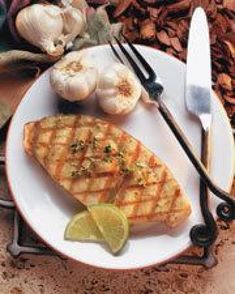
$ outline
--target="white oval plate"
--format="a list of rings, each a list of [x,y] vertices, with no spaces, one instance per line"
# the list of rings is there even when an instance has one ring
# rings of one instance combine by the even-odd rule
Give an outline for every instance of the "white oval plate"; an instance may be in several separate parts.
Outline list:
[[[43,117],[57,113],[57,104],[58,98],[49,85],[49,70],[41,76],[29,90],[20,104],[12,120],[8,135],[6,154],[8,179],[15,202],[21,214],[34,231],[49,245],[62,254],[81,262],[98,267],[116,269],[131,269],[148,266],[165,261],[174,257],[190,246],[189,230],[192,226],[202,221],[199,204],[199,182],[197,174],[164,121],[156,109],[147,110],[140,102],[134,112],[116,123],[142,142],[168,165],[190,198],[192,203],[193,211],[190,217],[183,226],[166,234],[155,231],[151,228],[140,231],[131,236],[122,253],[118,256],[114,256],[99,244],[73,242],[65,241],[63,237],[65,227],[72,216],[76,213],[78,204],[65,195],[60,189],[56,187],[46,173],[30,158],[25,154],[22,143],[23,139],[23,127],[25,123],[39,119]],[[143,46],[137,46],[159,75],[165,87],[165,101],[197,152],[200,150],[200,131],[199,124],[185,111],[184,98],[184,87],[185,65],[176,59],[154,49]],[[213,94],[212,99],[213,108],[212,155],[211,174],[216,183],[222,188],[228,191],[231,185],[233,176],[233,139],[229,122],[218,98]],[[87,52],[100,69],[114,62],[115,60],[108,46],[101,46],[88,49]],[[103,114],[92,100],[81,108],[81,112],[111,119]],[[213,209],[218,203],[214,196],[211,202]]]

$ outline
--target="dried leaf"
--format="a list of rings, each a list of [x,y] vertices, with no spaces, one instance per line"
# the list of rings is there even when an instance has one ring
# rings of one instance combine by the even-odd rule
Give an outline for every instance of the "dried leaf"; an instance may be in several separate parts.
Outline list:
[[[175,37],[174,38],[170,38],[170,42],[173,48],[178,52],[184,51],[183,50],[183,49],[179,40],[179,38]]]
[[[222,88],[226,89],[231,91],[232,89],[232,81],[231,77],[227,74],[226,73],[222,73],[218,75],[217,82]]]
[[[107,6],[105,5],[98,7],[95,11],[95,9],[91,7],[87,9],[87,32],[83,36],[79,36],[74,42],[72,50],[79,50],[79,49],[100,44],[104,44],[112,40],[114,36],[120,39],[120,34],[122,30],[123,25],[119,22],[120,23],[111,24],[107,13],[105,7]]]
[[[12,50],[10,51],[4,52],[0,54],[0,72],[6,71],[10,68],[15,65],[21,65],[22,63],[29,62],[33,62],[37,64],[54,63],[57,59],[58,61],[58,57],[51,57],[45,54],[39,54],[26,51],[16,50]]]
[[[0,127],[1,129],[10,117],[11,117],[12,113],[12,112],[8,105],[2,101],[0,101]]]
[[[157,37],[159,41],[163,44],[167,46],[170,46],[171,45],[170,38],[169,38],[167,33],[163,30],[161,30],[158,34],[157,32]]]

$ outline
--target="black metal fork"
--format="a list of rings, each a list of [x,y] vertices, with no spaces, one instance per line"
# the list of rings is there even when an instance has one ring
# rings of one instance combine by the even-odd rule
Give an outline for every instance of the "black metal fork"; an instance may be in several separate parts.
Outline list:
[[[131,55],[122,43],[116,38],[115,38],[118,46],[128,61],[137,76],[149,95],[151,100],[155,102],[158,107],[160,113],[168,125],[197,171],[203,181],[207,186],[211,192],[224,201],[218,205],[217,209],[217,213],[220,218],[225,221],[230,221],[235,219],[235,202],[231,195],[216,185],[211,178],[208,173],[201,161],[195,153],[192,146],[186,137],[178,124],[167,107],[162,98],[162,94],[164,90],[163,85],[156,81],[157,75],[149,64],[135,46],[131,43],[123,36],[128,45],[129,49],[130,49],[146,72],[148,76],[146,77],[144,73]],[[116,49],[110,41],[111,49],[120,62],[124,63],[120,55]],[[200,234],[203,234],[201,227],[200,229]]]

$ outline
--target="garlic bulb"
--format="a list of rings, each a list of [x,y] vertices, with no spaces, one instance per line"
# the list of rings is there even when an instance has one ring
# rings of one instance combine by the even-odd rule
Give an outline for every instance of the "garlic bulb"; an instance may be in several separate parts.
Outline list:
[[[136,105],[139,98],[140,98],[142,89],[140,83],[131,71],[124,65],[120,63],[115,63],[114,65],[104,69],[104,70],[100,75],[96,92],[97,97],[100,105],[104,112],[111,114],[125,114],[133,110]]]
[[[38,4],[34,4],[26,7],[19,12],[16,18],[16,26],[17,30],[21,37],[22,37],[30,43],[38,47],[43,51],[50,55],[57,56],[62,55],[64,51],[63,46],[65,44],[59,44],[59,39],[63,31],[63,22],[62,11],[58,6],[52,5]]]
[[[84,50],[78,51],[71,52],[65,56],[58,62],[53,66],[50,76],[50,80],[52,88],[61,96],[66,99],[70,101],[77,101],[86,99],[91,93],[95,90],[97,82],[97,70],[90,61],[87,57]]]

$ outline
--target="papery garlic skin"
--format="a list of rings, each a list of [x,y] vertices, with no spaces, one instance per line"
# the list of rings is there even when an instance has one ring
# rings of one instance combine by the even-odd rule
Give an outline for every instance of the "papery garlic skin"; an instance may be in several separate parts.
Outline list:
[[[124,65],[120,63],[116,63],[104,69],[100,74],[97,88],[96,93],[99,103],[104,112],[111,114],[126,114],[132,111],[135,107],[141,95],[142,88],[140,83],[132,72]]]
[[[51,71],[50,76],[50,82],[52,87],[58,95],[71,102],[84,100],[89,97],[95,89],[97,84],[98,73],[97,70],[86,55],[85,50],[83,50],[78,52],[78,51],[71,52],[65,56],[58,62],[54,65]]]
[[[49,55],[55,56],[59,56],[63,54],[64,50],[64,44],[57,44],[60,37],[62,35],[64,23],[63,22],[62,11],[58,6],[52,5],[38,4],[34,4],[26,7],[19,12],[16,18],[16,27],[19,34],[23,38],[33,45],[38,47]]]

